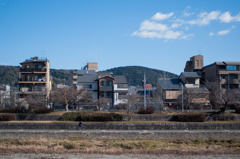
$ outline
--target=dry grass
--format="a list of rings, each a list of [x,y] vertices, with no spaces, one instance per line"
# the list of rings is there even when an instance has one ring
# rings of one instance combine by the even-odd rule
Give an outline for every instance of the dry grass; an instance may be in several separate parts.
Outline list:
[[[79,138],[73,137],[75,138],[68,138],[59,140],[55,139],[38,138],[28,139],[0,139],[0,154],[3,153],[60,153],[89,153],[112,154],[124,154],[128,153],[139,154],[210,154],[240,154],[240,139],[226,140],[220,140],[212,139],[204,140],[170,139],[154,139],[150,140],[142,139],[89,139]]]

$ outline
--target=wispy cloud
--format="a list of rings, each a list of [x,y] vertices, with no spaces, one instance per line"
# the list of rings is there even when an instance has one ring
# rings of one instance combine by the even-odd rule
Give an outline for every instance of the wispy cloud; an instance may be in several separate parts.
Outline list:
[[[210,24],[210,22],[214,20],[218,20],[220,13],[219,11],[213,11],[209,13],[205,12],[203,12],[198,15],[198,19],[195,19],[187,22],[192,25],[197,25],[202,26]]]
[[[186,18],[187,17],[191,16],[195,14],[194,12],[189,12],[189,11],[191,8],[191,6],[187,6],[185,10],[184,9],[183,14]]]
[[[214,36],[214,34],[215,33],[211,32],[210,31],[209,36]]]
[[[229,30],[224,30],[220,31],[216,34],[219,35],[225,35],[229,33],[231,31]]]
[[[172,17],[174,13],[173,12],[166,14],[160,13],[162,12],[158,12],[154,15],[153,15],[151,19],[154,20],[159,21],[167,19],[171,17],[171,15]]]

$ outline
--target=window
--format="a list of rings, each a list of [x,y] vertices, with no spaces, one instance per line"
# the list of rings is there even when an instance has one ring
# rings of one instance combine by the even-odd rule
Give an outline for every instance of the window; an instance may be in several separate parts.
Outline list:
[[[112,93],[108,92],[107,94],[106,92],[106,97],[108,98],[112,98]]]
[[[228,65],[230,66],[226,66],[226,70],[236,70],[236,65]]]
[[[186,82],[184,83],[189,84],[195,84],[195,79],[191,78],[186,79]]]
[[[88,89],[92,89],[92,84],[85,84],[84,87]]]
[[[101,81],[101,85],[104,86],[112,86],[112,81]]]

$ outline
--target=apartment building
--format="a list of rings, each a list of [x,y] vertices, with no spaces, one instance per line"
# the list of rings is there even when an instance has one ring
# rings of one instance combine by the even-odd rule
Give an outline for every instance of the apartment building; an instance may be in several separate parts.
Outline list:
[[[233,89],[240,89],[240,62],[216,62],[214,63],[204,67],[202,70],[202,75],[204,79],[204,81],[213,82],[218,82],[221,89],[228,89],[226,90]]]
[[[19,63],[21,64],[19,75],[19,91],[18,93],[20,102],[24,100],[27,96],[34,95],[44,96],[47,100],[49,97],[50,92],[52,88],[52,85],[50,77],[50,63],[48,59],[47,61],[47,58],[31,57],[33,58],[27,59],[23,62]]]

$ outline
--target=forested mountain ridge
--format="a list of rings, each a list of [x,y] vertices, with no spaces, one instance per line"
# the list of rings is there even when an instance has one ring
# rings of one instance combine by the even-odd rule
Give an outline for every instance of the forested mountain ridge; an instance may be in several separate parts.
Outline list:
[[[115,75],[125,75],[129,85],[133,86],[142,85],[142,81],[143,79],[144,73],[146,73],[147,83],[149,83],[155,86],[158,78],[164,77],[169,78],[176,78],[177,76],[178,75],[172,73],[160,70],[139,66],[127,66],[123,67],[118,67],[110,69],[101,72],[111,72]],[[19,66],[10,66],[0,65],[0,84],[8,84],[12,86],[16,86],[18,82],[19,72]],[[53,87],[57,86],[56,85],[61,83],[71,85],[72,73],[77,70],[69,70],[59,69],[61,70],[55,69],[50,69],[51,76],[53,80]]]
[[[159,78],[176,78],[179,76],[177,75],[166,71],[149,68],[140,66],[125,66],[123,67],[118,67],[110,69],[103,71],[104,72],[111,72],[115,75],[125,75],[126,78],[128,82],[129,86],[133,86],[142,85],[142,82],[144,78],[144,73],[146,73],[146,82],[147,84],[151,84],[154,86],[156,86],[157,80]]]

